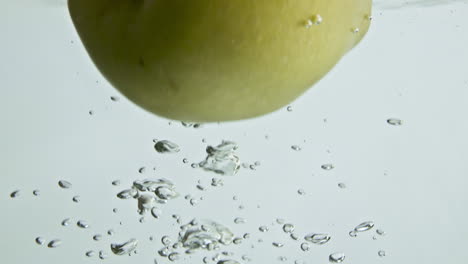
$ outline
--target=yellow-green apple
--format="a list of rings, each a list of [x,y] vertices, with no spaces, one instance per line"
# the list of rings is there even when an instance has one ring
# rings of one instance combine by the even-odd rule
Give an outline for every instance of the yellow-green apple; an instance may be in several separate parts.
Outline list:
[[[299,96],[320,79],[338,62],[340,58],[360,41],[369,27],[371,7],[371,0],[68,0],[72,20],[87,51],[100,72],[120,91],[133,102],[147,110],[163,117],[185,121],[207,122],[245,119],[269,113],[289,103]]]

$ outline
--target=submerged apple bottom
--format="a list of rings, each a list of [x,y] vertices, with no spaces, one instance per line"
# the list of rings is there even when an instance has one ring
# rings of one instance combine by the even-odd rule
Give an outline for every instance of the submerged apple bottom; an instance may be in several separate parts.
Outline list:
[[[268,65],[259,66],[256,70],[229,63],[223,66],[219,65],[217,70],[207,71],[207,67],[195,66],[186,68],[168,63],[145,75],[154,77],[148,80],[143,75],[140,79],[138,71],[152,71],[143,66],[133,74],[128,74],[129,67],[122,68],[122,73],[104,74],[116,88],[136,104],[155,114],[172,119],[195,122],[210,122],[245,119],[263,115],[279,109],[297,98],[330,70],[332,65],[322,65],[314,70],[310,65],[299,66],[285,58],[280,66],[276,65],[275,69],[269,69]],[[255,64],[254,59],[250,64]]]
[[[370,0],[319,1],[281,1],[275,2],[260,0],[254,2],[245,0],[233,1],[220,1],[202,0],[190,2],[176,0],[148,2],[148,6],[136,5],[142,1],[70,0],[69,5],[73,21],[86,48],[97,67],[110,82],[127,97],[141,107],[160,116],[184,121],[205,122],[236,120],[254,117],[271,112],[291,102],[324,76],[338,61],[342,56],[360,40],[367,30],[369,24]]]

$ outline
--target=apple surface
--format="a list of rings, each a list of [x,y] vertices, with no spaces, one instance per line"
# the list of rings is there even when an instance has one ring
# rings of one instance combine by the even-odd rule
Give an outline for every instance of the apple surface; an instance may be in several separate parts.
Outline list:
[[[68,0],[69,12],[79,35],[93,62],[110,83],[133,102],[149,111],[166,118],[192,122],[211,122],[246,119],[266,114],[278,109],[293,101],[321,78],[338,62],[341,57],[359,42],[368,30],[370,22],[371,0]]]

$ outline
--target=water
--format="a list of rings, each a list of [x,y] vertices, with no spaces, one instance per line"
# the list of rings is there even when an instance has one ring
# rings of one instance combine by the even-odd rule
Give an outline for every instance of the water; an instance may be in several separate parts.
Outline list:
[[[41,245],[43,245],[45,243],[45,239],[41,237],[37,237],[35,240],[36,244]]]
[[[166,140],[162,140],[157,142],[156,143],[154,146],[155,150],[159,153],[176,153],[180,151],[180,149],[178,145],[170,141]]]
[[[322,245],[328,242],[331,238],[328,234],[316,233],[312,234],[310,234],[305,236],[304,238],[305,240],[313,243],[318,245]]]
[[[213,172],[222,175],[226,175],[231,176],[236,174],[240,168],[240,159],[235,153],[238,147],[236,143],[229,141],[222,141],[222,143],[215,147],[209,145],[206,149],[207,156],[204,161],[200,162],[198,165],[205,170]]]
[[[374,226],[374,222],[370,221],[366,221],[368,222],[364,222],[355,227],[354,230],[356,232],[364,232],[369,230],[373,228]]]
[[[62,243],[62,241],[58,239],[54,239],[56,240],[53,240],[48,243],[48,247],[51,248],[55,248],[61,245]]]
[[[122,255],[129,254],[137,248],[138,242],[136,239],[131,239],[127,241],[122,243],[112,243],[110,247],[111,247],[111,251],[116,255]]]
[[[345,259],[345,254],[340,252],[336,252],[338,253],[333,253],[329,255],[329,261],[332,263],[340,263],[344,261]]]
[[[199,221],[192,221],[183,228],[179,234],[179,242],[181,242],[184,248],[191,249],[208,249],[208,250],[216,248],[220,245],[227,245],[231,243],[234,237],[233,233],[226,227],[213,221],[209,220],[201,220]]]
[[[69,182],[64,180],[60,180],[58,183],[59,186],[64,189],[68,189],[72,188],[72,184]]]

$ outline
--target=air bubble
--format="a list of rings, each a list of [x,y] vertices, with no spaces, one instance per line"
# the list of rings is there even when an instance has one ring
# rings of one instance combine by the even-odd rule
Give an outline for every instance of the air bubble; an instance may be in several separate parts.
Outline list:
[[[137,248],[138,242],[136,239],[131,239],[126,242],[122,243],[115,243],[111,244],[111,250],[114,254],[118,255],[122,255],[129,254]]]
[[[336,252],[338,253],[333,253],[329,255],[329,261],[333,263],[340,263],[344,261],[345,259],[345,255],[344,253],[340,253]]]
[[[58,183],[59,186],[64,189],[70,189],[72,186],[73,185],[69,182],[64,180],[60,180]]]
[[[307,241],[311,242],[315,244],[322,245],[328,242],[331,238],[328,234],[324,234],[316,233],[314,234],[310,234],[305,236],[304,239]]]
[[[48,243],[48,247],[51,248],[55,248],[61,245],[62,243],[62,241],[58,239],[54,239],[56,240],[53,240]]]
[[[45,239],[41,237],[37,237],[35,240],[36,244],[41,245],[43,245],[45,243]]]
[[[387,123],[394,126],[401,126],[402,124],[402,120],[395,118],[389,118],[391,119],[387,119]]]
[[[370,221],[366,221],[368,222],[364,222],[355,227],[354,230],[356,232],[364,232],[369,230],[373,228],[374,226],[374,222]]]
[[[166,140],[160,140],[162,141],[158,141],[154,146],[155,150],[160,153],[176,153],[180,151],[180,149],[178,145],[170,141]]]

